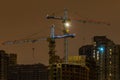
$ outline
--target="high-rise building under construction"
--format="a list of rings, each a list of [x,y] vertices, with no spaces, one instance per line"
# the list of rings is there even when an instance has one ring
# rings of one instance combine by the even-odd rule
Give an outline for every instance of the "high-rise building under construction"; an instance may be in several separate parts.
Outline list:
[[[89,80],[89,68],[85,65],[85,61],[86,57],[84,56],[68,56],[68,62],[66,63],[62,62],[64,63],[56,63],[52,64],[48,67],[50,67],[49,74],[50,72],[49,79],[52,80]]]
[[[93,80],[119,80],[120,78],[120,45],[116,45],[114,42],[107,38],[105,37],[107,36],[95,36],[93,39],[93,44],[89,45],[82,46],[79,50],[79,55],[86,55],[87,57],[87,59],[88,63],[86,63],[88,66],[90,70],[90,78],[88,79]]]

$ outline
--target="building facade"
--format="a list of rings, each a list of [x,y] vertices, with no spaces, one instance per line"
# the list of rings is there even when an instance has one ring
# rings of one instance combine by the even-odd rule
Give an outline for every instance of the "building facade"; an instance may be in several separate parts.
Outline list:
[[[14,65],[18,64],[17,63],[17,55],[12,53],[10,53],[9,55],[8,53],[9,62],[8,60],[9,64],[8,62],[9,66]]]
[[[86,63],[86,65],[89,69],[89,80],[97,80],[97,71],[96,71],[98,67],[97,66],[95,59],[93,57],[93,49],[94,49],[93,45],[84,45],[86,46],[82,46],[79,50],[79,54],[80,56],[83,55],[81,56],[86,55],[85,65]]]
[[[53,64],[49,67],[51,67],[50,70],[51,68],[50,73],[50,75],[49,80],[89,80],[89,70],[86,66],[82,66],[78,64],[68,64],[64,63],[66,64],[62,63],[56,63],[58,64]]]
[[[112,41],[109,39],[105,37],[107,36],[95,36],[93,39],[93,44],[89,45],[82,46],[79,50],[79,55],[86,55],[87,57],[87,61],[89,65],[88,67],[90,68],[91,76],[93,76],[93,74],[96,74],[95,78],[91,77],[90,80],[119,80],[120,78],[120,45],[117,45]],[[96,65],[93,65],[93,61],[94,63]],[[93,68],[95,70],[93,71]],[[92,73],[94,72],[95,72],[96,73]]]
[[[8,71],[9,77],[8,75],[8,80],[48,80],[48,71],[47,66],[46,66],[42,64],[38,64],[24,65],[19,65],[21,64],[18,65],[10,66]]]
[[[17,55],[12,53],[13,54],[7,54],[4,50],[0,50],[0,80],[48,80],[48,69],[47,69],[48,67],[42,64],[38,64],[24,65],[17,64]]]
[[[8,66],[8,55],[4,52],[6,51],[0,50],[0,80],[7,80],[7,76]]]

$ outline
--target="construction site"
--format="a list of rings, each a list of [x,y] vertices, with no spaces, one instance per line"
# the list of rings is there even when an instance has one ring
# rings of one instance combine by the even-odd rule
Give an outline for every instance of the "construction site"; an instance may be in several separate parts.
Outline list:
[[[47,14],[46,19],[51,20],[51,19],[61,21],[63,25],[62,35],[55,35],[56,27],[56,25],[55,24],[51,24],[50,30],[50,34],[49,37],[43,39],[48,42],[49,53],[48,51],[49,59],[49,64],[47,70],[48,68],[48,80],[117,80],[118,77],[116,76],[111,77],[112,73],[111,74],[111,70],[107,71],[103,69],[103,65],[106,65],[106,63],[101,62],[104,61],[102,56],[104,56],[105,61],[106,60],[105,55],[101,55],[101,54],[106,53],[105,50],[106,42],[99,44],[103,44],[100,46],[95,46],[100,42],[99,40],[97,44],[96,42],[98,41],[95,41],[100,39],[102,42],[102,38],[103,39],[107,37],[101,36],[96,37],[93,45],[88,51],[91,49],[90,53],[91,52],[93,51],[94,52],[90,54],[93,56],[90,56],[86,55],[90,52],[87,52],[87,48],[80,49],[80,55],[73,56],[69,56],[68,44],[69,44],[68,40],[71,39],[72,39],[77,35],[73,33],[70,33],[69,27],[71,27],[72,26],[71,21],[73,21],[69,18],[67,9],[64,9],[64,13],[63,17],[61,17],[54,15],[48,15]],[[41,38],[37,39],[26,39],[22,40],[8,41],[4,42],[3,45],[11,45],[15,44],[34,43],[38,42],[42,40]],[[61,58],[60,56],[56,54],[56,45],[57,47],[56,43],[57,39],[64,39],[64,57]],[[78,20],[79,22],[84,23],[93,23],[98,24],[111,25],[108,23],[98,21],[86,20]],[[110,47],[110,49],[108,48],[110,52],[109,58],[111,58],[112,52],[112,47]],[[106,67],[113,68],[109,66],[111,66],[112,62],[110,60],[110,65]],[[112,44],[114,45],[113,42]],[[34,52],[34,47],[33,50]],[[95,71],[97,70],[98,72]],[[112,79],[115,78],[117,79]],[[99,65],[100,64],[102,65]],[[106,75],[103,75],[104,74]]]
[[[120,80],[120,36],[119,38],[120,30],[120,0],[63,0],[1,0],[0,3],[0,80]]]

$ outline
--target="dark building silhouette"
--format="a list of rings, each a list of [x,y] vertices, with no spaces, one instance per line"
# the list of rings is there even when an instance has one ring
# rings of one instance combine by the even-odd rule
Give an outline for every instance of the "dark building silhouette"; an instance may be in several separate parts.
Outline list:
[[[90,80],[119,80],[120,78],[120,45],[116,45],[114,42],[107,38],[105,37],[107,36],[95,36],[93,39],[93,44],[89,45],[82,46],[79,50],[79,55],[86,55],[87,58],[86,63],[87,65],[90,69]]]
[[[79,50],[79,55],[87,55],[85,56],[89,58],[93,56],[92,52],[93,54],[93,45],[84,45],[86,46],[82,46]],[[87,53],[86,54],[86,52],[87,52]]]
[[[15,65],[16,63],[17,55],[15,54],[7,54],[4,50],[0,50],[0,80],[7,80],[8,78],[8,70],[10,65]]]
[[[8,55],[4,52],[6,51],[0,50],[0,80],[7,80],[7,76],[8,66]]]
[[[8,75],[8,80],[48,80],[48,68],[47,70],[48,67],[42,64],[35,64],[27,65],[23,65],[17,64],[19,65],[10,66],[8,71],[9,77]]]
[[[9,66],[12,65],[16,65],[17,63],[17,55],[12,53],[11,53],[7,56],[9,57],[9,61],[7,62],[9,62]]]
[[[38,64],[24,65],[17,64],[17,55],[12,53],[13,54],[7,54],[4,50],[0,50],[0,80],[48,80],[48,71],[47,66],[46,66],[42,64]]]

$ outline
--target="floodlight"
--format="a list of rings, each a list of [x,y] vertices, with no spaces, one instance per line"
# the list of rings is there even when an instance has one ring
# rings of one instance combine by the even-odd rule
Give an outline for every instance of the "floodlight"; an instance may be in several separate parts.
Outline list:
[[[72,25],[71,24],[70,21],[66,21],[64,24],[65,27],[68,28]]]

